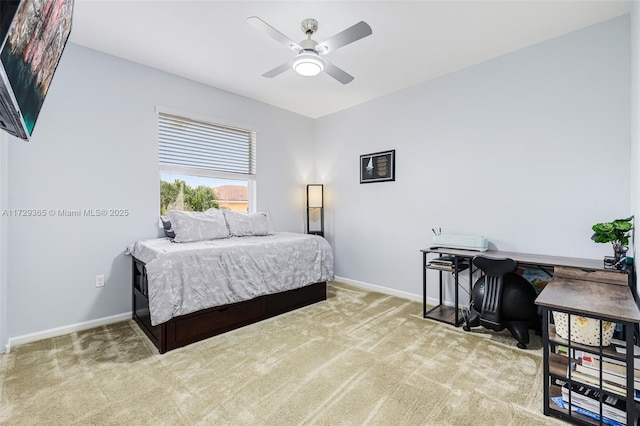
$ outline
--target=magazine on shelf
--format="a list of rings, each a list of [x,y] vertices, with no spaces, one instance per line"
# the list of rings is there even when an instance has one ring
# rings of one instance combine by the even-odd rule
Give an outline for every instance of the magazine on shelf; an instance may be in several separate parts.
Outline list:
[[[572,404],[571,408],[572,412],[580,414],[593,419],[597,421],[600,421],[599,411],[598,413],[587,410]],[[562,396],[557,396],[550,399],[560,408],[564,409],[568,409],[568,403],[564,402]],[[623,426],[626,424],[626,420],[624,423],[618,422],[612,419],[603,416],[602,423],[613,426]]]

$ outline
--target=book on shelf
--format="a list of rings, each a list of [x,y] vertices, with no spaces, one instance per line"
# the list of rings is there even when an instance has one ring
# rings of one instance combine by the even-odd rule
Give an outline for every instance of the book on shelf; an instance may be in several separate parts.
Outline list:
[[[612,338],[611,343],[608,347],[619,356],[626,354],[626,345],[624,341]],[[633,345],[634,351],[634,368],[640,369],[640,346]],[[595,359],[601,358],[597,352],[586,352],[581,350],[575,349],[575,352],[579,354],[578,356],[583,356],[580,354],[584,354],[591,357]],[[612,358],[605,353],[604,356],[606,360],[618,364],[625,364],[625,361],[622,359],[618,359]]]
[[[448,266],[453,266],[454,264],[454,262],[452,260],[440,258],[437,258],[430,261],[429,264],[436,264]]]
[[[589,411],[600,414],[600,399],[602,396],[602,411],[603,417],[611,419],[618,422],[626,423],[626,403],[624,399],[604,394],[602,392],[589,387],[574,383],[571,387],[571,404]],[[562,397],[564,402],[569,403],[569,388],[567,383],[562,388]]]
[[[556,345],[556,349],[555,352],[559,355],[566,357],[568,357],[568,354],[569,350],[567,346],[563,345]]]
[[[602,371],[602,380],[610,383],[622,386],[623,389],[626,389],[627,385],[627,377],[619,374],[615,374]],[[600,380],[600,370],[585,365],[577,364],[575,371],[586,374],[593,377],[597,380]],[[633,386],[636,390],[640,390],[640,382],[633,380],[634,386]]]
[[[620,385],[626,388],[627,384],[627,379],[625,373],[614,373],[607,371],[603,369],[602,374],[602,379],[607,381],[613,383]],[[576,371],[587,374],[599,379],[600,375],[600,371],[599,367],[590,366],[582,360],[582,363],[578,363],[575,367]],[[640,390],[640,379],[634,379],[634,387],[636,390]]]
[[[579,382],[592,386],[596,387],[600,387],[610,392],[623,397],[626,397],[626,389],[625,387],[615,383],[609,382],[605,380],[600,381],[598,377],[595,377],[589,374],[585,374],[574,369],[572,369],[570,377],[572,381]],[[640,391],[634,389],[634,396],[635,400],[640,401]]]
[[[625,362],[623,361],[611,358],[605,358],[605,360],[600,361],[599,355],[586,353],[581,351],[576,351],[576,357],[581,358],[582,360],[582,364],[599,370],[601,363],[602,365],[603,371],[610,373],[622,375],[626,377],[626,373],[627,367]],[[634,357],[634,380],[640,380],[640,359]]]
[[[455,264],[453,260],[449,258],[444,258],[440,257],[442,258],[437,258],[432,260],[428,262],[427,266],[428,268],[453,270],[455,268]]]
[[[454,267],[452,265],[450,266],[439,264],[428,263],[427,266],[428,269],[433,269],[451,272],[452,271],[454,271]]]
[[[626,354],[626,342],[623,340],[612,338],[611,343],[614,347],[617,353]],[[634,357],[636,357],[640,356],[640,347],[635,345],[633,346],[634,352]]]

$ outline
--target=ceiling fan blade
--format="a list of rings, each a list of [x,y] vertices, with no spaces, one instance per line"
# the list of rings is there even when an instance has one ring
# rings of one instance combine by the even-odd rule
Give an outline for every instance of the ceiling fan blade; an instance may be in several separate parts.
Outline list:
[[[251,17],[247,18],[247,22],[255,28],[263,32],[280,43],[283,44],[293,51],[298,52],[303,49],[298,44],[256,16]]]
[[[325,60],[324,67],[324,71],[332,77],[339,81],[339,82],[343,84],[348,84],[355,78],[343,70],[329,62]]]
[[[372,28],[365,22],[360,20],[360,22],[348,28],[332,37],[317,45],[315,50],[320,54],[325,54],[361,39],[372,34]]]
[[[291,60],[267,72],[262,75],[263,77],[272,78],[282,73],[287,70],[291,69],[293,65],[295,58]]]

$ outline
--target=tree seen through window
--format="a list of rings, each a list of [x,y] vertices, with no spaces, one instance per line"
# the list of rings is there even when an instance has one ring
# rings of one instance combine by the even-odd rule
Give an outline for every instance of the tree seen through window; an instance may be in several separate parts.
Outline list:
[[[161,214],[164,215],[167,210],[200,211],[205,211],[211,208],[219,208],[218,198],[214,189],[208,186],[200,185],[194,188],[189,185],[184,181],[176,178],[172,183],[161,179]]]

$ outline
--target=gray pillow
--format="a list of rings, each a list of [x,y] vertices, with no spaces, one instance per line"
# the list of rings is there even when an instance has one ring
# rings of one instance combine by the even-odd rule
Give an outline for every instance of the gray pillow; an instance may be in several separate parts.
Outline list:
[[[165,236],[172,240],[175,238],[175,233],[173,229],[172,228],[170,220],[165,216],[160,216],[160,219],[163,225]]]
[[[228,228],[230,234],[237,237],[248,236],[264,236],[273,234],[269,221],[265,213],[251,213],[249,214],[225,210],[224,214]]]
[[[215,209],[211,209],[205,212],[173,211],[168,211],[167,215],[171,223],[175,235],[174,242],[188,242],[226,238],[230,237],[223,213],[219,210]]]

